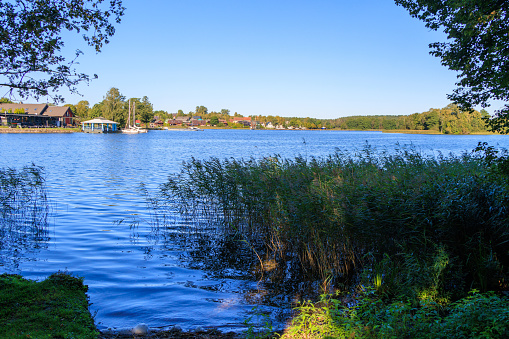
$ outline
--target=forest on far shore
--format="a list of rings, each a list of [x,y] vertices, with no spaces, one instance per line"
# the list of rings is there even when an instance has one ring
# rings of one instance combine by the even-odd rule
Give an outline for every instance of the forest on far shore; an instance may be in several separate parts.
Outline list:
[[[344,129],[365,130],[375,129],[378,130],[413,130],[434,131],[438,133],[451,134],[461,134],[480,133],[487,132],[489,129],[484,120],[490,116],[484,109],[479,112],[475,110],[470,112],[461,110],[456,104],[450,104],[442,109],[432,108],[425,112],[407,115],[391,116],[355,116],[335,119],[326,121],[325,127]]]
[[[275,128],[294,129],[320,129],[324,128],[329,129],[352,130],[390,130],[427,131],[431,133],[456,134],[487,133],[489,129],[484,120],[490,117],[486,110],[476,111],[467,111],[461,110],[456,104],[450,104],[442,109],[432,108],[425,112],[406,115],[386,115],[352,116],[333,119],[321,119],[306,117],[307,118],[256,115],[251,116],[252,120],[257,122],[258,126],[263,128],[270,124]],[[224,121],[229,121],[229,110],[224,109],[219,112],[208,112],[205,106],[197,106],[196,112],[190,112],[188,116],[195,115],[200,115],[202,119],[207,120],[217,117]],[[234,116],[243,116],[235,112]],[[179,115],[185,115],[180,111]]]

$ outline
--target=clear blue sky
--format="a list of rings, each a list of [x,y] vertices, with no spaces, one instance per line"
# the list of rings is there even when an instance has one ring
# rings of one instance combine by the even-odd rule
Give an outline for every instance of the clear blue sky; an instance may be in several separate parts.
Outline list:
[[[101,101],[110,87],[117,87],[127,98],[147,96],[156,109],[174,112],[180,109],[187,113],[201,104],[213,112],[225,108],[243,115],[271,115],[325,118],[359,115],[409,114],[446,106],[449,102],[445,96],[455,87],[456,74],[442,66],[439,59],[429,55],[428,43],[445,40],[444,34],[431,31],[391,0],[348,1],[344,0],[215,0],[124,0],[126,12],[110,43],[97,55],[92,49],[81,46],[77,37],[67,46],[70,50],[80,46],[85,53],[80,59],[79,71],[98,74],[99,79],[79,88],[84,97],[66,95],[67,103],[76,103],[80,100],[88,100],[91,105]]]

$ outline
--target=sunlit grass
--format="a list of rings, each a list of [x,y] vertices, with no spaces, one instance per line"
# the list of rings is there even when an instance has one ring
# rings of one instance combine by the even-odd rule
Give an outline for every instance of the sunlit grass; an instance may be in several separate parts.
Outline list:
[[[431,302],[415,305],[410,302],[396,300],[390,301],[384,300],[372,290],[367,290],[358,294],[355,306],[347,306],[339,299],[335,299],[329,295],[322,295],[322,302],[314,303],[308,301],[300,304],[297,308],[297,314],[281,337],[285,339],[302,338],[316,339],[321,338],[411,338],[506,338],[509,334],[509,301],[506,297],[502,297],[492,293],[481,294],[475,291],[468,296],[456,302],[443,305]]]

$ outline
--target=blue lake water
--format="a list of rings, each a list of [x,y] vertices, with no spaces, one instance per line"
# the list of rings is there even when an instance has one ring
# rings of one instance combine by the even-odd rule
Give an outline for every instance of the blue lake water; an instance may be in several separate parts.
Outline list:
[[[398,147],[412,145],[417,151],[430,155],[469,152],[482,140],[494,146],[509,148],[509,136],[462,136],[399,134],[386,134],[377,132],[206,130],[202,132],[180,131],[157,131],[136,135],[113,134],[107,135],[75,134],[0,134],[1,155],[0,168],[19,168],[32,163],[44,167],[48,193],[53,212],[50,219],[49,241],[36,251],[14,254],[3,251],[0,258],[0,272],[17,273],[32,279],[42,279],[59,270],[65,270],[84,277],[89,289],[91,308],[99,328],[131,327],[142,321],[153,327],[165,327],[179,324],[183,329],[191,329],[197,326],[212,326],[221,329],[240,329],[245,318],[255,304],[258,282],[242,279],[218,279],[201,270],[189,268],[182,260],[182,250],[168,242],[160,242],[153,234],[151,218],[145,199],[139,188],[143,182],[151,193],[171,174],[178,172],[182,162],[192,157],[203,159],[214,157],[257,158],[279,154],[284,158],[320,156],[331,154],[337,148],[344,150],[360,150],[367,144],[381,150],[391,151]],[[266,306],[266,310],[278,313],[277,309]]]

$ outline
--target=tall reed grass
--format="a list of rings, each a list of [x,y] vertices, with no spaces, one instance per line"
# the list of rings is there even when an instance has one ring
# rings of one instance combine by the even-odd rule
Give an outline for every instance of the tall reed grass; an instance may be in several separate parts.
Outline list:
[[[425,156],[411,149],[400,149],[394,155],[367,148],[355,153],[337,151],[328,157],[284,159],[279,156],[245,160],[227,159],[191,160],[183,165],[180,173],[171,177],[161,188],[159,204],[177,207],[183,215],[215,225],[214,232],[221,239],[233,238],[240,240],[256,254],[252,263],[257,272],[276,282],[287,283],[317,280],[326,281],[336,286],[348,288],[368,279],[388,294],[401,293],[449,297],[476,287],[480,291],[505,289],[507,285],[509,261],[509,189],[507,177],[494,172],[483,156],[465,154],[461,156]]]
[[[16,257],[23,252],[40,247],[48,238],[47,228],[49,211],[49,205],[46,193],[44,177],[42,168],[32,164],[24,167],[20,170],[10,168],[0,169],[0,249],[5,254],[0,257],[2,262],[8,260],[7,257]]]

